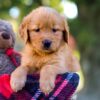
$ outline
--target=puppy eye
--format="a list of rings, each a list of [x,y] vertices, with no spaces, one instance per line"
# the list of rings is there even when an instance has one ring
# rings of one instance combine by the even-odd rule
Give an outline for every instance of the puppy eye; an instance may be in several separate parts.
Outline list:
[[[57,32],[58,30],[54,28],[52,30],[53,32]]]
[[[41,30],[38,28],[33,30],[36,32],[39,32]]]

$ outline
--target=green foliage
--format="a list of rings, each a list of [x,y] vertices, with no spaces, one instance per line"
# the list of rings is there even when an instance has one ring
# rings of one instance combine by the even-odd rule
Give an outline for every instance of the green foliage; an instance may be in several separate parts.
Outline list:
[[[61,0],[0,0],[0,14],[1,12],[0,16],[1,14],[0,18],[9,19],[11,19],[11,17],[9,13],[9,10],[13,7],[18,7],[20,11],[20,15],[18,19],[20,21],[23,17],[24,16],[30,12],[30,11],[39,6],[45,5],[46,6],[50,6],[56,9],[57,9],[60,13],[63,9],[60,3]]]
[[[60,2],[62,0],[50,0],[50,6],[54,8],[60,12],[62,12],[63,9]]]
[[[98,41],[100,44],[100,41],[98,40],[97,40],[100,35],[100,12],[99,14],[100,10],[100,0],[70,0],[73,1],[77,4],[79,13],[78,18],[77,18],[73,20],[68,20],[70,28],[70,32],[74,35],[77,40],[78,45],[80,50],[82,53],[83,54],[87,52],[88,51],[83,52],[82,50],[83,48],[86,49],[86,48],[91,46],[93,50],[97,45],[98,48]],[[0,18],[7,19],[14,19],[10,16],[9,11],[12,7],[18,7],[20,11],[20,14],[18,18],[16,19],[19,24],[20,22],[24,16],[28,14],[31,10],[39,6],[43,5],[52,7],[56,9],[60,12],[64,11],[63,10],[63,6],[62,8],[61,1],[63,0],[0,0]]]

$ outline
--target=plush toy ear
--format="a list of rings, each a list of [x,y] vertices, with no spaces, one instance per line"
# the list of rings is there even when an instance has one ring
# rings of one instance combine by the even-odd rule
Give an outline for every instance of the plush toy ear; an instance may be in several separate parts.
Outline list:
[[[63,38],[66,43],[68,43],[69,33],[69,28],[67,23],[65,19],[64,20],[64,27],[63,34]]]
[[[29,16],[26,16],[23,20],[21,24],[19,29],[19,33],[21,37],[24,41],[26,44],[28,40],[28,28],[29,20]]]

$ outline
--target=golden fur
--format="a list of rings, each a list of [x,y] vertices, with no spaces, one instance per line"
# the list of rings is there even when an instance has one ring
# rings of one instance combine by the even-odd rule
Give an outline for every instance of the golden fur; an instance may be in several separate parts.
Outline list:
[[[79,68],[79,63],[77,59],[73,56],[72,52],[68,46],[68,37],[69,31],[68,26],[65,20],[58,12],[51,8],[47,7],[40,7],[34,10],[24,18],[20,27],[19,32],[22,38],[25,42],[25,47],[22,53],[22,59],[21,64],[11,75],[11,79],[10,83],[13,90],[16,91],[17,91],[23,88],[25,84],[26,80],[26,75],[30,73],[32,74],[34,72],[40,73],[40,88],[44,93],[48,93],[51,92],[55,85],[54,84],[55,79],[58,74],[61,74],[66,72],[75,71]],[[49,49],[44,49],[43,45],[43,41],[46,40],[50,40],[52,43]]]

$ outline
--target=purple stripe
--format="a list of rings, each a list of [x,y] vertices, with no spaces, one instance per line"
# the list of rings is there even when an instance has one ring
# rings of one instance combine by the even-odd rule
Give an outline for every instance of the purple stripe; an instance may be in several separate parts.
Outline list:
[[[35,94],[32,98],[31,100],[37,100],[37,99],[41,94],[42,93],[40,89],[38,89]]]

